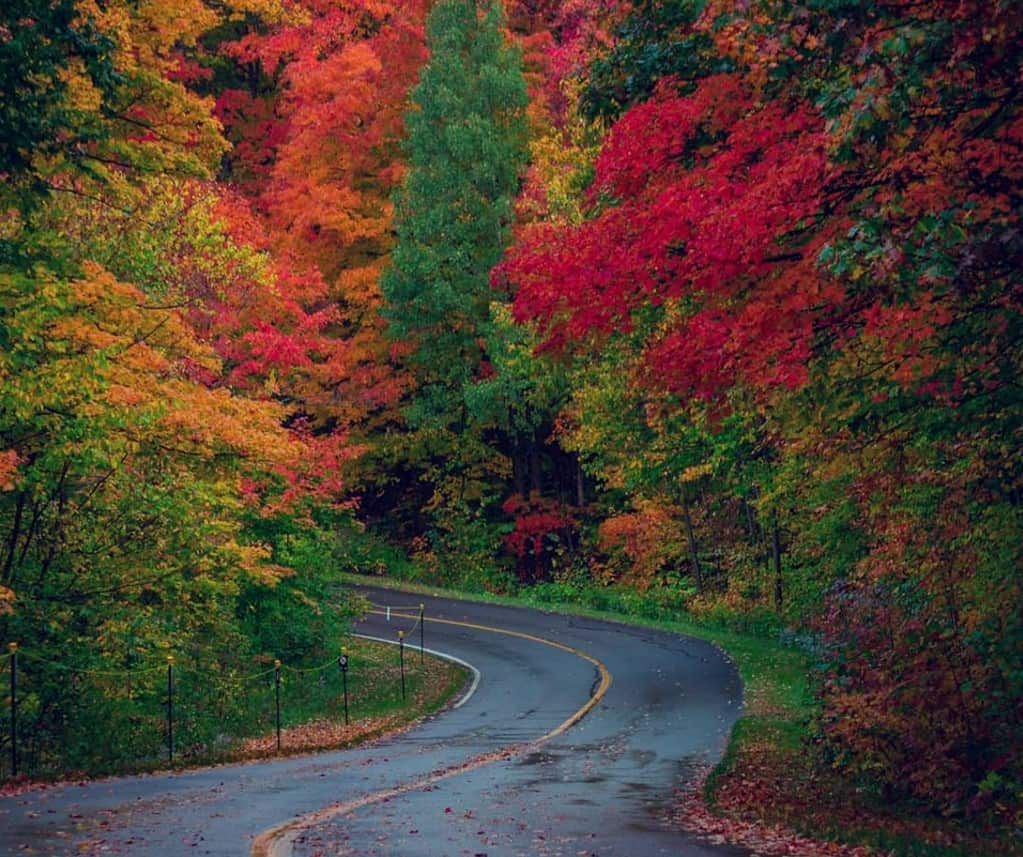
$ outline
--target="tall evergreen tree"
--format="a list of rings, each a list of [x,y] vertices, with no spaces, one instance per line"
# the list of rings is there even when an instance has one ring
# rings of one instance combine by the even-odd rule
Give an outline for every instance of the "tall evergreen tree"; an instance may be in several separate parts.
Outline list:
[[[490,286],[489,271],[499,260],[509,239],[513,203],[525,159],[527,95],[519,50],[505,43],[502,27],[503,14],[498,0],[441,0],[426,21],[430,58],[412,95],[413,106],[406,119],[409,172],[396,198],[395,225],[398,239],[391,266],[382,283],[393,338],[413,345],[409,361],[419,386],[409,416],[412,426],[442,430],[454,426],[465,428],[464,387],[476,378],[485,355],[482,343],[495,294]]]
[[[514,201],[526,158],[526,89],[519,50],[505,41],[502,10],[497,0],[440,0],[427,19],[427,43],[431,55],[411,96],[412,108],[406,116],[407,175],[395,198],[396,248],[381,283],[391,338],[405,345],[407,366],[416,383],[405,412],[410,431],[399,437],[391,467],[404,465],[402,498],[416,497],[414,508],[429,515],[413,521],[413,531],[425,528],[439,557],[456,558],[460,573],[479,580],[491,574],[498,538],[493,526],[511,469],[508,434],[473,401],[494,360],[485,343],[493,342],[491,304],[504,297],[490,287],[490,270],[499,262],[510,237]]]

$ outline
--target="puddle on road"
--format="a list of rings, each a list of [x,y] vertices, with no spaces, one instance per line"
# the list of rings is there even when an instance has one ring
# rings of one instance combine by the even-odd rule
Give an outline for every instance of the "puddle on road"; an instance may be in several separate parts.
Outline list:
[[[622,788],[633,792],[648,793],[656,788],[648,782],[625,782],[621,784]]]
[[[524,755],[516,762],[520,766],[546,765],[559,762],[565,757],[561,754],[557,754],[543,751],[536,751]]]

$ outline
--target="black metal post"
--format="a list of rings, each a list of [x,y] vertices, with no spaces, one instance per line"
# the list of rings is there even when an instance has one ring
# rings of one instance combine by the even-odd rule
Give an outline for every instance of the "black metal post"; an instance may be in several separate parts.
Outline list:
[[[11,746],[10,750],[12,777],[16,777],[18,773],[17,728],[17,643],[11,642],[8,646],[10,654],[10,714]]]
[[[342,647],[339,661],[342,677],[344,704],[344,710],[345,724],[349,726],[349,701],[347,675],[348,667],[348,659],[347,648]]]
[[[174,753],[174,710],[173,705],[174,683],[173,669],[174,659],[174,655],[167,655],[167,723],[168,745],[168,759],[172,764]]]
[[[425,658],[424,635],[424,619],[425,605],[421,603],[420,608],[419,624],[420,632],[420,662],[423,666]]]
[[[406,698],[405,664],[404,659],[404,631],[398,631],[399,642],[400,662],[401,688],[401,696],[403,703]]]
[[[274,661],[275,669],[275,709],[276,731],[276,741],[277,751],[280,752],[281,748],[281,720],[280,697],[281,671],[281,662],[279,659]]]

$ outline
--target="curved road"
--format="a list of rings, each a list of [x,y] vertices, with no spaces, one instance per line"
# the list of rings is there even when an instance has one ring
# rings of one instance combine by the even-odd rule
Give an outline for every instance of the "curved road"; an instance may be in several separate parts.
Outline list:
[[[595,620],[379,590],[363,590],[374,602],[393,606],[390,623],[383,611],[367,616],[356,632],[391,639],[411,622],[398,614],[417,613],[420,600],[426,604],[426,646],[470,662],[481,674],[468,700],[403,734],[362,748],[171,774],[118,778],[0,798],[0,854],[226,855],[245,857],[254,851],[275,857],[377,857],[497,857],[523,855],[735,857],[749,852],[706,844],[673,830],[662,819],[676,788],[686,784],[700,767],[718,758],[741,707],[741,686],[733,668],[715,647],[697,640]]]

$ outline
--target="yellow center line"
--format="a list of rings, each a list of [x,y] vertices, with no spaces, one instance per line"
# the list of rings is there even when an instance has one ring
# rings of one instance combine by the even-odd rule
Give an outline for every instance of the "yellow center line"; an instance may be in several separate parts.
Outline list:
[[[600,676],[599,685],[587,702],[554,729],[531,741],[476,756],[464,762],[433,773],[421,779],[324,808],[279,824],[262,832],[254,839],[251,850],[252,857],[291,857],[293,842],[302,831],[370,805],[422,789],[444,779],[531,751],[563,733],[576,724],[598,704],[612,684],[612,675],[602,662],[585,651],[554,640],[513,630],[454,620],[426,617],[425,621],[483,631],[524,639],[568,652],[594,665]],[[419,618],[419,615],[402,614],[391,611],[389,615],[399,618]],[[375,609],[371,612],[383,616],[385,611]]]

